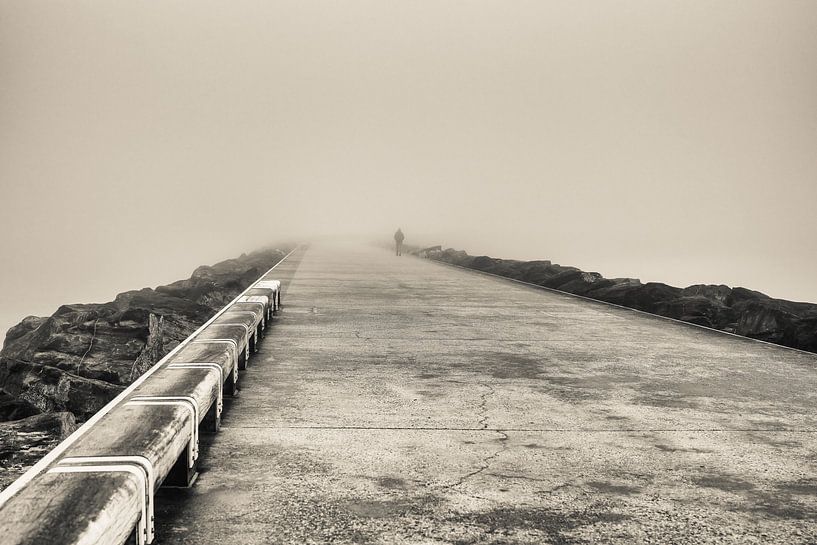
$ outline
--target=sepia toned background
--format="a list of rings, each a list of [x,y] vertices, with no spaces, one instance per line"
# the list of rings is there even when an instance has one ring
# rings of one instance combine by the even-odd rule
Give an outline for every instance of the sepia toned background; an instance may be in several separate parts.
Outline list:
[[[632,276],[682,285],[704,282],[746,286],[780,297],[817,302],[817,61],[817,3],[810,1],[540,1],[330,2],[168,1],[160,3],[0,0],[0,328],[2,332],[25,315],[50,313],[61,303],[109,300],[116,292],[185,278],[193,268],[267,244],[325,235],[387,238],[401,225],[410,243],[442,244],[499,257],[544,258],[613,276]]]

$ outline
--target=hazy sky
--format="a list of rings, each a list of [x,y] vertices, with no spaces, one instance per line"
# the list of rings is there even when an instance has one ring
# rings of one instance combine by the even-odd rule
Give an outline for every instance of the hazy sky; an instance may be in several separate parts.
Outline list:
[[[0,1],[0,330],[30,313],[50,313],[62,302],[109,300],[116,292],[186,277],[194,267],[271,242],[325,233],[391,233],[401,225],[409,242],[438,243],[503,257],[546,258],[616,276],[631,276],[683,285],[701,282],[749,286],[780,297],[817,301],[817,1],[798,1],[451,1],[291,2],[265,1]]]

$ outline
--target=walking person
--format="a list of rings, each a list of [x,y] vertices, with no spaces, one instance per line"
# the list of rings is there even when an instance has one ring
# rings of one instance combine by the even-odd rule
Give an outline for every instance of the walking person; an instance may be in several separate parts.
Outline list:
[[[405,237],[401,229],[399,227],[394,236],[396,251],[396,255],[401,257],[402,251],[402,247],[403,241]]]

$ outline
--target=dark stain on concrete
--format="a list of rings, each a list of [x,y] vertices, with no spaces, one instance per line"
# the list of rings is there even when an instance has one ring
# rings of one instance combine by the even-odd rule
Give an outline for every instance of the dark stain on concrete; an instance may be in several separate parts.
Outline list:
[[[522,354],[510,352],[489,352],[484,354],[485,363],[477,364],[481,367],[486,367],[491,376],[498,379],[534,379],[539,378],[546,368],[541,357],[534,357]],[[497,362],[501,362],[502,366],[496,366]]]
[[[356,517],[372,519],[412,516],[428,516],[442,500],[437,496],[429,495],[391,500],[377,500],[369,498],[349,501],[339,506]]]
[[[377,479],[377,483],[382,487],[390,489],[406,489],[406,482],[403,478],[389,477],[382,477]]]
[[[416,392],[426,398],[433,398],[437,399],[445,397],[445,395],[442,391],[438,389],[439,390],[420,390]]]
[[[635,480],[641,481],[647,484],[651,483],[655,481],[655,475],[646,473],[630,472],[625,471],[619,474],[620,477],[629,477]]]
[[[547,385],[544,389],[540,388],[539,391],[558,398],[564,401],[573,402],[594,401],[608,399],[615,393],[619,392],[628,385],[638,381],[637,377],[629,375],[622,375],[606,373],[599,374],[563,374],[556,376],[549,376],[543,379]]]
[[[761,429],[773,430],[777,431],[784,430],[788,427],[787,424],[776,419],[775,420],[767,419],[751,419],[747,422],[753,427]]]
[[[563,545],[583,544],[588,542],[581,538],[570,536],[570,532],[579,528],[600,523],[618,522],[630,518],[625,515],[612,512],[608,510],[596,512],[588,510],[578,511],[562,511],[543,507],[519,508],[502,507],[487,511],[455,514],[449,517],[446,521],[458,524],[475,525],[480,527],[483,535],[494,535],[516,530],[538,531],[545,535],[548,543]],[[473,540],[453,541],[459,545],[472,544]],[[510,539],[495,543],[514,543]]]
[[[694,478],[693,482],[699,486],[718,489],[726,492],[737,493],[753,490],[755,486],[754,484],[734,476],[726,474],[712,474]]]
[[[366,518],[387,518],[387,517],[404,515],[406,507],[404,504],[386,501],[369,500],[352,502],[345,505],[345,508],[356,516]]]
[[[552,358],[556,361],[560,361],[576,363],[596,363],[599,359],[599,354],[592,352],[579,349],[577,345],[572,347],[564,346],[553,350]]]
[[[792,439],[784,438],[780,438],[775,434],[771,434],[760,432],[751,432],[746,434],[754,441],[765,444],[780,449],[789,449],[802,447],[802,442]]]
[[[633,403],[650,406],[664,408],[687,409],[697,409],[700,405],[689,398],[677,393],[661,393],[655,392],[632,398]]]
[[[817,497],[817,479],[801,479],[797,481],[791,481],[782,483],[776,486],[778,489],[785,492],[796,495],[812,496]]]
[[[620,495],[631,495],[638,494],[642,489],[638,487],[625,485],[615,484],[608,481],[592,481],[585,483],[589,486],[598,491],[609,494]]]
[[[570,385],[567,381],[557,377],[548,377],[546,386],[535,388],[535,390],[543,394],[557,398],[564,402],[573,404],[581,402],[602,400],[607,396],[604,392],[581,386],[574,382]]]
[[[710,453],[714,451],[704,449],[694,448],[687,448],[675,447],[663,444],[655,444],[654,447],[664,452],[672,453],[677,452],[684,452],[700,454]]]
[[[811,521],[817,519],[817,508],[813,502],[805,504],[787,492],[779,491],[775,492],[767,491],[749,491],[749,502],[738,507],[742,511],[788,520],[807,520]]]

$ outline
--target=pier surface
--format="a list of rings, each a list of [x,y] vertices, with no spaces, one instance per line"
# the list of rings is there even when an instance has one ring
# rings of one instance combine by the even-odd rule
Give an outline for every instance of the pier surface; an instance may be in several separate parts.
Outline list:
[[[379,248],[317,244],[279,268],[286,277],[285,308],[241,379],[241,395],[227,403],[221,432],[202,438],[199,478],[192,489],[161,491],[156,503],[157,544],[374,543],[813,543],[817,534],[817,357],[412,257],[396,257]]]

